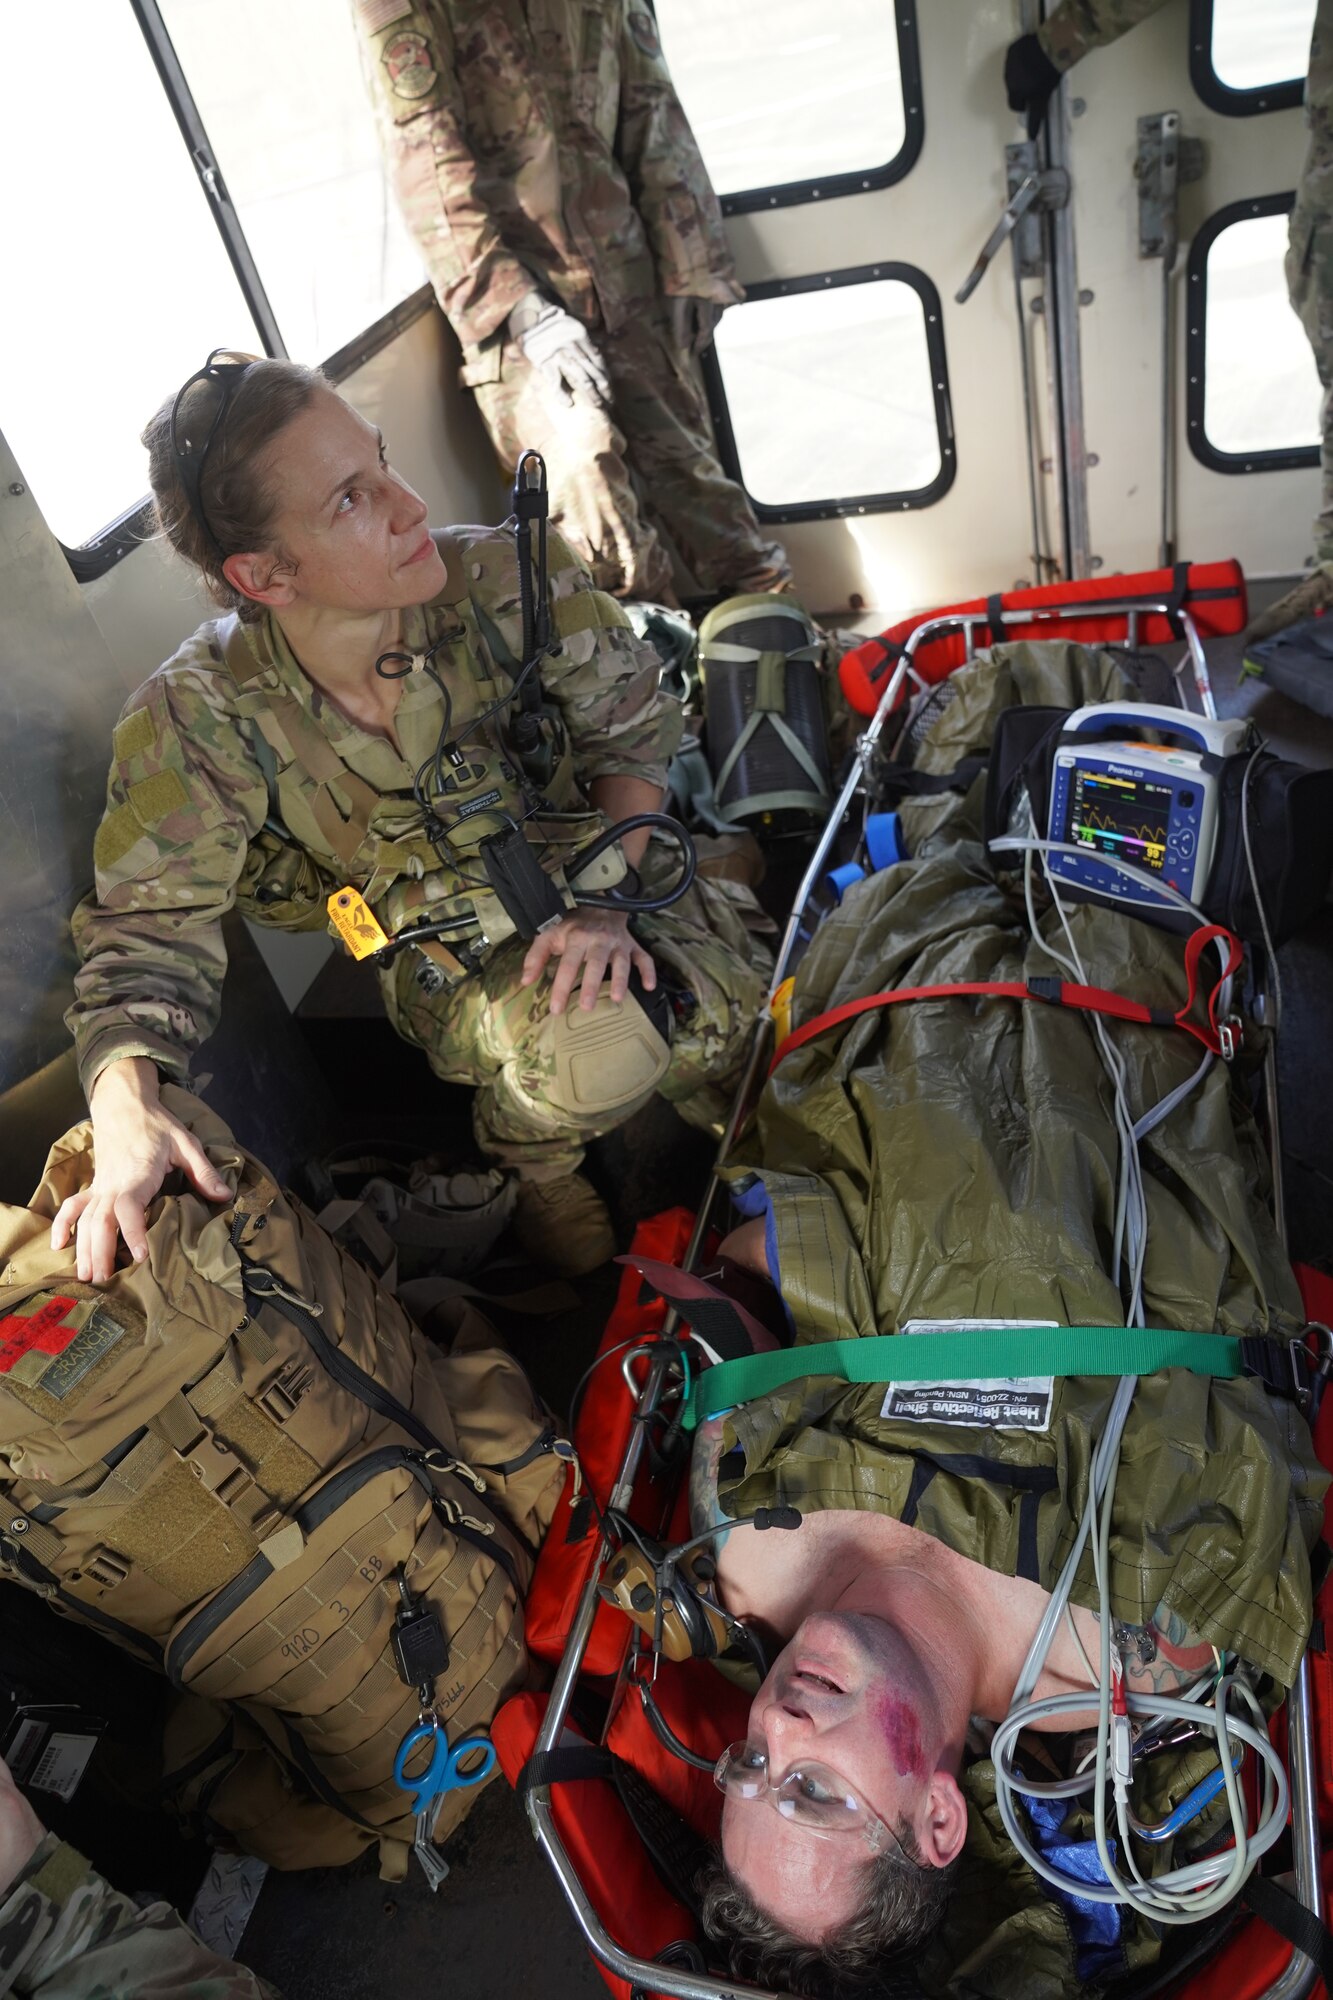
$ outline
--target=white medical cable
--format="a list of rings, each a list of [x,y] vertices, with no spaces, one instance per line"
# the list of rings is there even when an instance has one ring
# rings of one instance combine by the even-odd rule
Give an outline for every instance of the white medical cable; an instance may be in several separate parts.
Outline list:
[[[1052,1885],[1095,1901],[1128,1904],[1161,1923],[1195,1922],[1224,1906],[1282,1831],[1286,1812],[1286,1779],[1266,1736],[1227,1712],[1226,1701],[1234,1686],[1263,1723],[1250,1689],[1234,1675],[1218,1677],[1212,1722],[1195,1706],[1208,1682],[1197,1682],[1184,1699],[1128,1696],[1123,1724],[1127,1741],[1128,1713],[1160,1723],[1181,1714],[1216,1736],[1236,1844],[1230,1854],[1144,1880],[1129,1846],[1128,1801],[1132,1751],[1116,1784],[1116,1816],[1133,1882],[1121,1875],[1109,1852],[1106,1793],[1112,1718],[1109,1541],[1121,1437],[1138,1380],[1129,1376],[1119,1380],[1090,1470],[1087,1506],[1075,1541],[1020,1669],[1009,1712],[991,1744],[1000,1812],[1011,1841],[1030,1866]],[[1062,1617],[1071,1616],[1069,1592],[1090,1533],[1100,1604],[1101,1669],[1095,1773],[1061,1781],[1021,1781],[1021,1789],[1035,1796],[1075,1797],[1093,1787],[1096,1839],[1107,1885],[1100,1887],[1067,1877],[1044,1860],[1019,1825],[1012,1792],[1019,1787],[1007,1753],[1023,1730],[1042,1714],[1086,1712],[1087,1693],[1030,1700]],[[1208,1074],[1213,1058],[1208,1054],[1189,1077],[1135,1121],[1128,1103],[1125,1064],[1099,1018],[1092,1025],[1115,1095],[1115,1124],[1120,1142],[1113,1275],[1117,1279],[1128,1237],[1131,1324],[1143,1324],[1142,1284],[1147,1245],[1147,1205],[1138,1143],[1176,1109]],[[991,846],[1025,852],[1024,901],[1034,942],[1060,967],[1086,985],[1086,971],[1048,861],[1050,852],[1081,852],[1069,845],[1008,836]],[[1232,1739],[1249,1743],[1265,1761],[1264,1808],[1256,1835],[1251,1839],[1230,1755]],[[1039,854],[1070,957],[1041,935],[1032,898],[1032,855]],[[1201,923],[1208,920],[1179,892],[1125,863],[1125,871],[1180,904]],[[1085,1666],[1093,1669],[1075,1629]]]
[[[995,836],[986,843],[990,852],[1029,852],[1045,855],[1061,855],[1087,861],[1089,854],[1088,846],[1041,839],[1034,835],[1011,835]],[[1106,865],[1187,911],[1202,927],[1211,921],[1192,901],[1170,883],[1118,858]]]

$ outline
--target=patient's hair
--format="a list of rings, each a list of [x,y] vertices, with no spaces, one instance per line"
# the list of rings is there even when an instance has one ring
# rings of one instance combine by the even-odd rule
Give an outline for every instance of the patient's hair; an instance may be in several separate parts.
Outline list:
[[[728,1871],[719,1852],[700,1882],[702,1924],[708,1936],[726,1947],[731,1975],[814,2000],[849,2000],[885,1977],[886,1961],[923,1942],[942,1920],[958,1862],[939,1868],[923,1863],[910,1824],[904,1820],[894,1829],[909,1860],[888,1852],[871,1856],[864,1873],[865,1896],[856,1914],[817,1944],[793,1936],[761,1908]]]
[[[200,496],[212,534],[227,554],[270,550],[275,507],[268,450],[287,423],[304,411],[320,388],[330,386],[319,370],[286,359],[237,356],[254,364],[233,392],[205,460]],[[210,597],[223,610],[235,610],[244,622],[256,622],[264,609],[232,585],[222,572],[223,557],[192,509],[172,448],[171,419],[177,396],[173,393],[152,416],[141,437],[149,453],[149,472],[160,532],[200,573]],[[186,392],[181,423],[188,423],[194,405],[199,403],[198,424],[206,430],[218,386],[198,381]]]

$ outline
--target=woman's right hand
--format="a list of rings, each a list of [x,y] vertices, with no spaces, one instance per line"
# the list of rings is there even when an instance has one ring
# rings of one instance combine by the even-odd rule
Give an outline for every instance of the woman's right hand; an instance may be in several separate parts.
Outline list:
[[[145,1058],[127,1058],[108,1065],[96,1078],[91,1095],[95,1170],[91,1184],[63,1202],[51,1226],[51,1247],[60,1250],[76,1235],[77,1275],[81,1282],[103,1283],[114,1274],[119,1237],[137,1263],[147,1257],[146,1207],[159,1192],[169,1171],[179,1167],[198,1193],[211,1200],[227,1200],[232,1192],[195,1137],[160,1104],[157,1068]]]

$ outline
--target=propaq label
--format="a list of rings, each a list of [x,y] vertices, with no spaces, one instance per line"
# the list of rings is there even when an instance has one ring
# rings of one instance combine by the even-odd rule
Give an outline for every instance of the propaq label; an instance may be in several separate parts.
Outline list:
[[[971,1428],[1008,1429],[1041,1432],[1049,1430],[1053,1404],[1054,1380],[1053,1376],[889,1384],[880,1414],[883,1419],[912,1422],[945,1424]],[[1056,1327],[1057,1322],[1037,1320],[989,1319],[911,1320],[900,1329],[903,1336],[972,1332],[993,1328]]]

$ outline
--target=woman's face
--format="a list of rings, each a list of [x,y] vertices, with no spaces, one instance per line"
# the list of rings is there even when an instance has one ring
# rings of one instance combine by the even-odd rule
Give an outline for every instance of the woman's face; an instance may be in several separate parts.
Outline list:
[[[275,501],[273,540],[280,555],[263,599],[279,611],[299,605],[350,612],[381,612],[426,603],[442,589],[446,569],[427,530],[427,506],[388,465],[382,435],[331,390],[320,388],[306,409],[284,427],[269,453],[267,476]]]

